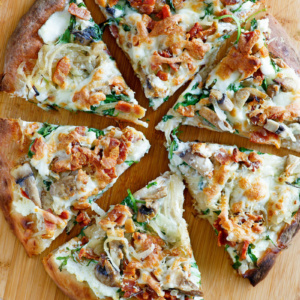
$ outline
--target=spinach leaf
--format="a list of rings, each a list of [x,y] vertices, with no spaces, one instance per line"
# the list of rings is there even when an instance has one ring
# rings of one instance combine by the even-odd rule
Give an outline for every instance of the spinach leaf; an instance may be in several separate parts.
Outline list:
[[[281,70],[280,69],[277,65],[273,59],[271,59],[271,64],[274,69],[275,73],[277,73]]]
[[[118,95],[113,91],[112,90],[112,94],[106,95],[106,100],[105,98],[104,103],[110,103],[119,102],[121,100],[126,101],[130,101],[130,99],[127,95],[121,94]]]
[[[167,122],[170,118],[171,119],[175,117],[171,115],[165,115],[164,117],[163,115],[163,119],[162,117],[163,122]]]
[[[129,25],[125,24],[122,25],[123,30],[127,32],[131,30],[131,27]]]
[[[89,132],[95,132],[97,140],[100,136],[105,136],[104,131],[97,129],[93,128],[89,128],[88,131]]]
[[[257,29],[258,25],[258,23],[256,19],[254,18],[253,18],[250,23],[251,25],[250,30],[253,31]]]
[[[138,209],[137,207],[136,200],[129,189],[127,190],[128,196],[120,203],[123,205],[125,205],[129,207],[136,213],[137,213]]]
[[[59,267],[59,270],[62,271],[63,267],[67,265],[67,262],[70,257],[71,256],[66,256],[62,257],[58,257],[55,259],[59,260],[63,261],[62,262]]]
[[[35,155],[35,152],[32,151],[31,148],[34,143],[36,139],[34,139],[31,143],[29,147],[28,153],[28,157],[31,158]]]
[[[65,31],[59,38],[57,42],[57,44],[71,43],[71,33],[75,27],[76,23],[76,18],[73,14],[72,16],[71,14],[70,21],[68,28]]]
[[[147,190],[148,189],[153,186],[157,185],[157,182],[151,182],[153,183],[149,183],[147,186]]]
[[[166,2],[169,6],[171,11],[174,12],[176,12],[175,5],[174,7],[173,0],[167,0]]]
[[[200,94],[198,94],[186,93],[184,96],[185,101],[177,103],[174,107],[174,110],[176,110],[180,107],[178,106],[183,106],[185,107],[190,105],[194,105],[196,104],[202,99],[208,96],[209,95],[209,91],[205,89],[204,89],[200,91]]]
[[[207,210],[202,211],[204,210],[201,210],[202,214],[204,215],[208,215],[210,213],[210,209],[205,209]]]
[[[239,257],[237,254],[235,257],[235,261],[233,265],[231,266],[236,270],[242,265],[240,261],[239,262]]]
[[[268,85],[266,79],[264,78],[261,87],[262,85],[262,88],[266,91],[267,91]]]
[[[52,183],[53,182],[49,181],[43,180],[44,185],[46,186],[46,190],[49,191],[50,189],[50,187]]]
[[[110,108],[112,109],[103,110],[102,112],[104,116],[106,115],[110,116],[114,116],[115,108]]]
[[[169,150],[169,154],[168,154],[170,161],[173,157],[173,152],[177,150],[178,148],[178,144],[176,140],[174,139],[171,143]]]
[[[126,163],[130,166],[135,163],[138,163],[138,161],[128,160],[130,161],[125,161],[125,163]]]
[[[216,210],[218,211],[213,211],[216,215],[220,215],[221,211],[222,210]]]
[[[56,130],[59,126],[57,126],[51,125],[47,123],[43,123],[43,127],[42,128],[38,130],[38,133],[44,137],[48,136],[52,131]]]
[[[214,11],[213,3],[207,3],[203,2],[207,5],[206,6],[204,10],[204,16],[199,18],[201,19],[202,20],[207,16],[211,15],[215,12]]]
[[[230,90],[236,92],[240,89],[244,87],[240,84],[237,85],[233,83],[231,83],[227,88],[227,90]]]
[[[253,263],[256,265],[257,261],[257,257],[252,253],[252,249],[256,247],[252,244],[251,243],[248,247],[248,248],[247,252]]]

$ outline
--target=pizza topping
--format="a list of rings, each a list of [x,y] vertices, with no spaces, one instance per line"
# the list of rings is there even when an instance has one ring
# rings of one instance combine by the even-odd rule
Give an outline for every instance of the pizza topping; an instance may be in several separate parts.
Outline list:
[[[164,5],[161,9],[161,10],[156,16],[160,19],[164,19],[170,17],[171,17],[172,14],[171,13],[170,6],[166,4],[167,5]]]
[[[88,215],[85,211],[81,211],[77,216],[76,218],[76,222],[77,222],[83,227],[88,225],[91,221],[91,220]]]
[[[35,160],[39,160],[43,158],[47,149],[48,148],[46,143],[44,142],[42,137],[40,137],[35,139],[29,150],[33,153],[33,157]]]
[[[295,92],[297,89],[297,84],[293,78],[288,77],[282,78],[278,77],[273,80],[273,81],[278,84],[279,84],[283,92]]]
[[[143,117],[145,114],[145,109],[140,106],[136,104],[132,104],[124,101],[120,101],[116,104],[115,108],[116,110],[121,111],[125,113],[133,114],[135,116],[139,118]]]
[[[240,1],[238,0],[221,0],[221,3],[226,6],[227,5],[233,5],[238,3]]]
[[[140,13],[149,15],[150,14],[153,12],[156,1],[157,0],[142,0],[144,1],[138,0],[129,0],[130,5],[134,8],[138,9],[140,12]]]
[[[277,134],[270,132],[264,129],[261,129],[261,130],[254,132],[253,131],[250,135],[250,141],[253,142],[261,144],[269,144],[273,145],[277,148],[280,148],[280,140]]]
[[[280,88],[280,86],[275,84],[271,84],[269,85],[268,85],[266,93],[267,93],[270,98],[272,98],[276,96],[279,92]]]
[[[66,86],[66,79],[71,69],[71,66],[69,58],[65,56],[61,59],[58,62],[52,78],[53,82],[62,88],[65,88]]]
[[[120,275],[114,268],[107,258],[106,258],[102,256],[100,262],[96,265],[95,270],[95,275],[98,280],[105,285],[112,287],[120,287]]]
[[[78,191],[78,184],[75,175],[69,175],[61,178],[55,182],[51,184],[50,189],[50,194],[53,196],[60,197],[63,199],[67,199],[70,197],[74,196]]]
[[[78,7],[76,3],[71,3],[68,10],[69,13],[79,18],[80,19],[85,20],[87,21],[91,19],[91,15],[89,11],[86,9],[82,7]]]
[[[210,92],[209,99],[212,104],[215,100],[216,101],[218,105],[222,110],[227,111],[232,111],[232,110],[234,107],[233,103],[231,101],[227,96],[226,94],[214,89],[213,88]]]
[[[232,12],[226,9],[224,9],[220,12],[216,13],[217,16],[232,15]],[[220,20],[222,22],[229,23],[233,22],[233,18],[227,17],[228,18],[224,18]]]
[[[150,37],[154,37],[162,35],[173,35],[179,33],[181,33],[183,29],[178,24],[182,19],[183,18],[179,15],[174,15],[167,18],[157,22],[155,24],[152,31],[151,31],[149,35]]]

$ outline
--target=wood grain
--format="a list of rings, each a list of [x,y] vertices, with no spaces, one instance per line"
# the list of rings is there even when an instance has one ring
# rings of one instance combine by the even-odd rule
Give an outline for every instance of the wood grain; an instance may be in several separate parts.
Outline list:
[[[202,274],[202,280],[206,300],[269,299],[300,299],[300,236],[296,237],[292,245],[279,256],[275,265],[265,280],[253,288],[248,281],[238,277],[232,268],[228,257],[223,248],[218,248],[216,236],[208,223],[195,217],[191,204],[191,197],[186,192],[185,217],[189,225],[189,230],[196,259]],[[11,232],[1,213],[0,224],[1,229],[0,242],[0,299],[11,300],[37,300],[63,300],[67,299],[46,274],[41,263],[41,258],[77,233],[75,231],[69,236],[63,234],[39,257],[29,259],[21,245]],[[127,188],[136,191],[168,169],[168,163],[167,154],[163,146],[165,141],[162,133],[154,130],[155,126],[175,101],[183,88],[156,112],[149,108],[146,117],[149,121],[149,129],[137,128],[142,130],[150,141],[152,146],[148,155],[138,164],[131,167],[118,181],[97,203],[104,209],[108,209],[109,205],[118,203],[125,197]],[[73,113],[63,110],[56,112],[45,112],[32,104],[17,98],[12,98],[2,93],[0,97],[0,117],[21,118],[25,120],[63,124],[91,126],[97,128],[104,128],[110,125],[116,125],[115,121],[105,118],[85,113]],[[19,19],[31,6],[34,0],[0,0],[0,71],[3,67],[5,46]],[[269,10],[279,19],[295,42],[298,50],[300,50],[300,0],[268,0]],[[218,133],[192,128],[183,128],[184,132],[180,137],[184,140],[200,140],[210,142],[233,144],[279,155],[288,154],[287,150],[277,150],[272,147],[253,145],[247,140],[230,134]],[[136,97],[142,106],[148,107],[148,102],[145,98],[138,79],[134,75],[133,71],[127,59],[108,32],[105,32],[104,38],[129,86],[136,91]],[[96,22],[101,23],[104,19],[93,0],[85,1]]]

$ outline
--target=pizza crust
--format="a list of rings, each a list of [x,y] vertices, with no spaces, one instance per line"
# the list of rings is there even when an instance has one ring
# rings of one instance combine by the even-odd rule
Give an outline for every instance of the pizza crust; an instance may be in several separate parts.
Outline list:
[[[4,91],[8,93],[12,93],[16,91],[20,88],[19,80],[17,72],[19,65],[23,62],[27,62],[26,67],[29,71],[33,67],[29,60],[37,59],[39,50],[42,48],[43,42],[37,32],[54,12],[63,10],[65,6],[65,0],[37,0],[26,14],[22,17],[8,42],[5,57],[4,73],[0,79],[0,91]]]
[[[92,290],[86,282],[80,282],[77,280],[75,275],[70,273],[64,269],[60,271],[52,253],[43,258],[43,264],[45,269],[48,274],[62,291],[69,297],[74,300],[97,300],[99,299]],[[105,299],[110,299],[109,297]]]
[[[292,41],[286,31],[283,27],[276,19],[273,15],[269,14],[266,16],[269,20],[269,26],[271,30],[271,34],[270,43],[268,44],[268,48],[273,56],[282,58],[286,62],[288,66],[292,68],[300,75],[300,58],[296,51]]]

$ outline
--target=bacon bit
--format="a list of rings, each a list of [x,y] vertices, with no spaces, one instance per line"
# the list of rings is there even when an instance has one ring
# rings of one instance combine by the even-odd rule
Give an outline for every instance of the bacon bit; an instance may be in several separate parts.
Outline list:
[[[254,46],[258,41],[260,36],[260,31],[258,30],[254,30],[256,31],[247,32],[242,34],[239,40],[238,47],[238,49],[241,53],[246,55],[247,54],[249,55],[252,51],[252,49]]]
[[[158,54],[163,57],[168,58],[172,57],[172,55],[169,49],[161,51],[159,51]],[[179,64],[175,63],[170,63],[169,65],[174,71],[178,71],[179,67],[180,67]]]
[[[99,256],[94,253],[92,249],[88,248],[89,249],[83,248],[79,251],[78,257],[81,261],[82,258],[92,259],[95,260],[99,260]]]
[[[160,70],[159,70],[156,75],[158,77],[163,81],[167,81],[168,79],[168,73],[164,72]]]
[[[164,5],[161,10],[156,16],[156,17],[160,19],[164,19],[168,17],[172,16],[171,11],[169,5]]]
[[[240,162],[246,165],[247,169],[251,167],[251,169],[253,172],[257,169],[262,165],[262,161],[260,157],[257,153],[253,152],[252,152],[248,155],[245,153],[240,151],[236,148],[234,148],[232,156],[233,160],[233,161],[238,163]]]
[[[145,113],[145,109],[140,106],[136,104],[129,103],[124,101],[120,101],[116,104],[115,109],[126,113],[131,113],[135,115],[133,116],[140,118],[144,117]]]
[[[119,204],[117,204],[106,216],[106,217],[102,219],[99,223],[103,230],[107,230],[110,228],[116,226],[114,225],[122,226],[124,225],[127,219],[132,217],[132,215],[129,208],[126,206]]]
[[[34,153],[34,159],[39,160],[43,158],[45,154],[45,152],[47,148],[47,144],[44,142],[42,137],[36,138],[30,150]]]
[[[235,246],[235,243],[233,243],[229,241],[227,241],[228,231],[224,229],[221,225],[221,221],[219,217],[214,223],[213,225],[214,227],[218,232],[218,244],[219,248],[220,246],[228,244],[230,246]]]
[[[264,79],[264,75],[261,70],[262,69],[258,69],[253,75],[254,78],[257,85],[262,85],[262,83]]]
[[[81,239],[82,246],[83,245],[84,245],[88,243],[89,241],[88,237],[87,236],[83,236]]]
[[[117,160],[119,156],[119,149],[120,141],[114,138],[104,137],[106,138],[101,139],[101,142],[104,147],[103,156],[101,160],[101,165],[102,165],[104,169],[109,169],[114,168],[117,164]]]
[[[227,5],[233,5],[238,3],[240,1],[238,0],[219,0],[223,3],[222,4],[226,6]]]
[[[194,39],[191,41],[185,41],[185,47],[186,49],[193,58],[199,60],[203,59],[203,58],[205,54],[210,48],[211,47],[207,44],[203,43],[203,41],[202,40],[198,40]]]
[[[143,14],[147,14],[148,15],[152,13],[153,12],[156,0],[143,0],[142,3],[143,4],[139,7],[139,11]]]
[[[250,167],[250,164],[248,160],[247,154],[238,150],[239,149],[235,148],[233,150],[233,156],[232,154],[233,160],[233,161],[239,163],[239,162],[243,162],[247,167]]]
[[[119,31],[117,26],[115,25],[110,25],[109,28],[112,35],[116,40],[119,36]]]
[[[222,165],[228,165],[231,161],[232,163],[232,155],[229,154],[225,149],[221,148],[217,155],[214,156],[215,159]]]
[[[156,22],[153,29],[150,33],[149,35],[150,37],[154,37],[162,35],[172,35],[178,33],[180,33],[184,30],[178,24],[182,19],[183,18],[179,15],[173,15],[169,17],[160,21]]]
[[[117,178],[116,169],[114,168],[110,168],[112,169],[104,169],[105,174],[107,174],[111,180],[110,181],[115,178]]]
[[[73,204],[73,209],[76,210],[84,210],[89,208],[90,206],[91,205],[87,202],[79,201]]]
[[[52,78],[53,82],[59,86],[64,89],[66,85],[66,83],[65,81],[70,71],[71,67],[69,58],[65,56],[61,59],[58,62]]]
[[[42,237],[46,239],[51,238],[54,236],[56,228],[56,225],[53,223],[46,220],[44,221],[46,233],[42,234]]]
[[[255,152],[251,152],[248,156],[249,161],[251,162],[252,170],[253,172],[256,168],[257,170],[262,164],[262,160],[260,156],[256,153]]]
[[[121,93],[127,89],[127,86],[124,80],[121,76],[116,76],[109,80],[109,85],[112,89],[113,88],[117,95],[121,94]]]
[[[21,188],[21,190],[20,188],[21,192],[22,196],[23,196],[28,199],[30,199],[26,192]]]
[[[217,12],[216,14],[217,16],[232,15],[232,12],[226,9],[223,9],[221,12]],[[233,22],[233,19],[229,17],[222,19],[219,21],[229,23]]]
[[[87,9],[80,7],[77,6],[77,4],[73,3],[69,6],[68,12],[73,15],[83,20],[87,20],[86,21],[91,19],[91,15],[89,11]]]
[[[42,213],[43,215],[44,220],[48,222],[56,225],[60,227],[62,227],[66,224],[65,220],[61,219],[60,217],[55,215],[50,212],[44,210]]]
[[[199,38],[200,38],[204,41],[209,37],[207,36],[213,35],[217,30],[217,23],[215,22],[213,22],[212,26],[204,30],[198,31],[197,32],[196,36],[194,37]]]
[[[119,0],[108,0],[108,3],[109,7],[112,7],[117,4]]]
[[[255,143],[264,144],[269,144],[274,145],[278,150],[280,147],[281,143],[279,137],[274,133],[268,131],[264,129],[262,129],[260,130],[255,132],[251,132],[250,137],[250,141]]]
[[[58,216],[62,219],[69,219],[69,212],[68,211],[64,211]]]
[[[152,70],[156,70],[163,64],[169,64],[170,66],[173,65],[173,66],[178,63],[184,62],[188,63],[192,63],[193,61],[193,60],[188,54],[184,53],[177,57],[173,57],[169,58],[160,56],[157,52],[158,51],[155,51],[152,56],[151,59],[151,68]],[[174,69],[177,69],[177,67],[174,67]]]
[[[193,105],[189,105],[185,107],[183,106],[179,106],[177,110],[176,111],[182,115],[186,117],[194,117],[195,110],[195,106]]]
[[[125,141],[121,141],[119,148],[119,156],[117,160],[117,164],[119,164],[123,163],[126,159],[128,151],[128,147],[130,146],[126,144],[130,144],[128,143],[123,142]]]
[[[241,261],[246,259],[247,252],[250,242],[248,241],[244,241],[243,248],[242,246],[241,254],[239,260]]]
[[[75,128],[75,132],[82,136],[85,136],[86,131],[86,127],[82,126],[79,126]]]
[[[135,228],[133,220],[130,218],[126,220],[125,223],[125,229],[126,233],[133,233],[135,230]]]
[[[76,220],[80,225],[80,226],[84,227],[88,225],[91,221],[91,220],[88,215],[85,211],[80,212],[77,216],[76,219]]]
[[[127,298],[131,297],[131,295],[136,294],[141,290],[137,283],[138,276],[137,275],[137,270],[141,268],[142,266],[141,264],[133,261],[128,264],[126,264],[124,269],[123,272],[122,291],[125,292],[124,296],[122,297]]]
[[[105,100],[106,99],[106,95],[102,92],[96,92],[91,94],[87,88],[85,86],[84,88],[74,94],[72,101],[78,103],[82,105],[86,108],[90,109],[91,106],[96,105],[96,106],[100,104],[100,102]]]
[[[300,107],[299,103],[291,103],[291,104],[284,108],[284,107],[275,106],[271,106],[264,109],[264,113],[265,113],[267,118],[269,119],[278,120],[279,122],[288,121],[293,121],[300,117]]]
[[[203,27],[197,22],[196,22],[193,27],[192,27],[188,33],[189,35],[189,39],[191,40],[196,37],[197,37],[197,34],[201,31],[203,31]]]

